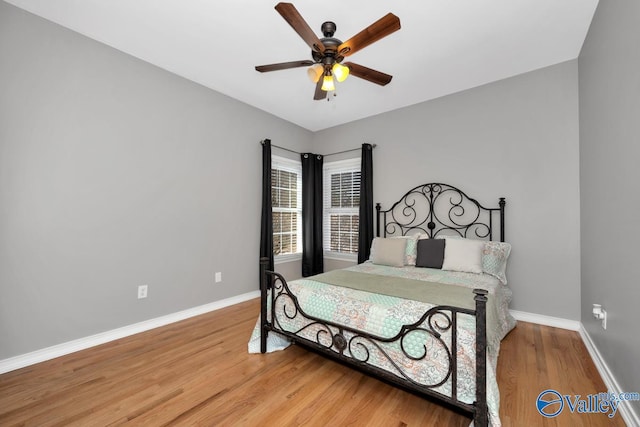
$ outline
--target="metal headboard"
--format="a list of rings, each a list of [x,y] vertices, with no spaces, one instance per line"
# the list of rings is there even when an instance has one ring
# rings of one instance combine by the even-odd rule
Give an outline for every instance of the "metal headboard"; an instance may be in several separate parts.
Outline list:
[[[505,197],[500,197],[497,208],[486,208],[474,199],[469,197],[462,191],[450,185],[439,183],[428,183],[414,188],[409,191],[388,210],[382,210],[380,203],[376,204],[377,221],[376,226],[376,236],[381,237],[407,235],[418,233],[424,233],[433,238],[440,234],[458,235],[463,237],[493,240],[496,233],[494,217],[498,218],[499,236],[500,241],[505,242],[504,223]]]

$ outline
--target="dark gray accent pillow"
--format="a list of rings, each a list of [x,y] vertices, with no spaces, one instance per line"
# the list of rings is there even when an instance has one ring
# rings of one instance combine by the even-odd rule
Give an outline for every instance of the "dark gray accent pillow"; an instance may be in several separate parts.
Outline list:
[[[416,267],[421,267],[441,269],[443,264],[446,241],[446,239],[420,239],[417,243],[417,252]]]

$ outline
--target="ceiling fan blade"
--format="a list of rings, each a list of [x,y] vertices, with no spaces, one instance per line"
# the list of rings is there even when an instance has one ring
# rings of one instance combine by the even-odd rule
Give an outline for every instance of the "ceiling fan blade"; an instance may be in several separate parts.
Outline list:
[[[391,13],[389,13],[354,36],[340,45],[338,49],[339,54],[343,56],[348,56],[385,37],[400,29],[400,21],[398,17]]]
[[[379,85],[384,86],[392,80],[392,76],[370,68],[357,64],[351,62],[347,62],[342,64],[350,69],[350,74],[356,77],[358,77]]]
[[[285,3],[281,2],[276,5],[275,8],[290,25],[307,44],[312,50],[322,53],[324,52],[324,46],[320,40],[302,17],[292,3]]]
[[[301,67],[310,66],[314,64],[314,62],[310,60],[301,60],[299,61],[295,61],[280,63],[257,66],[256,65],[255,69],[260,72],[265,72],[281,70],[285,69]]]
[[[321,100],[326,98],[327,94],[327,92],[322,90],[321,88],[323,83],[323,79],[321,78],[320,78],[317,83],[314,95],[314,100]]]

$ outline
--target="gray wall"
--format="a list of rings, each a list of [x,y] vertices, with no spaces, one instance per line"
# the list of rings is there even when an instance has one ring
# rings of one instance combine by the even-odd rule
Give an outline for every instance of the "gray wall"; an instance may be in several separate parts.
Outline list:
[[[640,2],[634,0],[600,1],[579,59],[580,117],[580,167],[582,246],[582,321],[586,329],[624,391],[640,391],[640,342],[638,338],[640,291],[637,266],[640,237],[638,214],[640,207],[640,171],[637,164],[640,159],[640,34]],[[608,313],[607,331],[601,329],[600,322],[591,316],[592,303],[600,303]]]
[[[2,359],[244,293],[257,290],[261,151],[258,141],[269,136],[275,143],[306,152],[312,140],[309,132],[8,5],[0,1],[0,355]],[[136,297],[137,285],[149,284],[149,298],[140,301]],[[215,271],[223,272],[223,283],[213,284]]]
[[[431,181],[449,183],[460,188],[486,205],[497,205],[499,195],[507,198],[506,238],[513,246],[507,277],[514,293],[513,309],[576,320],[580,320],[580,311],[578,121],[578,68],[575,60],[456,94],[319,132],[314,135],[314,144],[329,152],[336,152],[366,142],[379,144],[374,152],[374,198],[387,208],[412,187]]]

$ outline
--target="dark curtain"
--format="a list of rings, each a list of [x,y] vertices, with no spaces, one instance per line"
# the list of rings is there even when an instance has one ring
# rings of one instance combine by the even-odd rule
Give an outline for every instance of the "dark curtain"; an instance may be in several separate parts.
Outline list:
[[[260,258],[266,257],[270,259],[267,266],[267,270],[274,271],[273,240],[272,207],[272,188],[271,167],[272,163],[271,152],[271,140],[265,139],[262,143],[262,205],[260,251]]]
[[[323,157],[310,153],[301,153],[302,175],[302,244],[303,248],[302,255],[302,276],[306,277],[321,273],[323,272],[323,244],[322,240],[323,196],[323,179],[322,175],[323,163]]]
[[[359,213],[358,255],[358,264],[362,263],[369,259],[370,253],[370,249],[373,238],[373,185],[372,154],[373,148],[371,144],[362,144],[361,167],[360,200]]]

